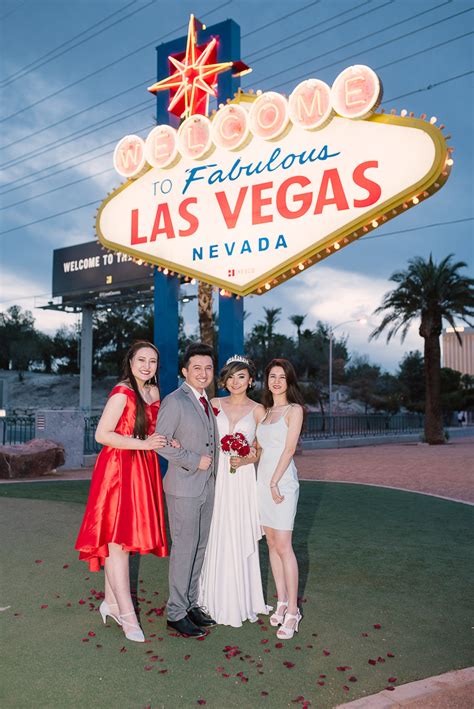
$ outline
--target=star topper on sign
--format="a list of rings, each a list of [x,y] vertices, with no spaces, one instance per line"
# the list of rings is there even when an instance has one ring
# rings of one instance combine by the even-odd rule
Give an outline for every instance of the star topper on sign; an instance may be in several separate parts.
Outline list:
[[[210,96],[216,97],[217,76],[221,73],[230,69],[235,77],[240,76],[252,70],[242,61],[217,62],[218,38],[214,37],[205,45],[197,46],[197,32],[206,28],[198,19],[191,14],[188,29],[187,40],[185,54],[169,55],[169,62],[175,69],[174,73],[150,86],[147,90],[153,93],[165,90],[170,90],[170,102],[167,110],[180,118],[186,118],[195,114],[208,115]]]

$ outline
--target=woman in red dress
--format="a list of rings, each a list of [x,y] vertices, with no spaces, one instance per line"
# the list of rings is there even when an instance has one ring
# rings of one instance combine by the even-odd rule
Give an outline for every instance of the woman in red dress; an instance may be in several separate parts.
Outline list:
[[[102,564],[105,568],[105,598],[99,609],[104,623],[108,615],[121,625],[127,639],[144,643],[144,635],[138,623],[130,593],[129,564],[129,552],[150,553],[160,557],[169,555],[165,527],[162,483],[156,450],[166,445],[166,437],[154,432],[160,403],[156,374],[159,363],[159,353],[155,346],[145,341],[133,343],[126,356],[122,381],[112,390],[97,427],[96,440],[104,446],[99,454],[94,468],[87,505],[75,548],[80,551],[79,558],[88,562],[91,571],[99,571]]]

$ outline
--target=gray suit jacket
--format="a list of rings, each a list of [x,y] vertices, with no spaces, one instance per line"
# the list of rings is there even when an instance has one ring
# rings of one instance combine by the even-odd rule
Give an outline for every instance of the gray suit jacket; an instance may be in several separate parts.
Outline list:
[[[219,439],[216,421],[210,404],[208,418],[202,405],[196,398],[191,388],[185,382],[181,387],[165,397],[161,404],[156,426],[156,432],[178,439],[182,448],[164,447],[157,452],[169,462],[168,470],[164,478],[163,485],[165,493],[180,497],[198,497],[202,492],[209,477],[216,474],[219,448]],[[203,454],[212,456],[213,461],[207,471],[198,469],[200,459]]]

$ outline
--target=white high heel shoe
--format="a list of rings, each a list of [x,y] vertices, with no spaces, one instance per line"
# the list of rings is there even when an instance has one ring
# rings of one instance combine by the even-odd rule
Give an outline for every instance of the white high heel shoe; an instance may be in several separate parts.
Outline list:
[[[296,615],[288,613],[285,614],[284,623],[280,627],[277,632],[277,637],[280,639],[288,640],[293,638],[295,632],[298,632],[299,624],[302,618],[302,615],[297,607],[297,611]],[[293,627],[287,627],[285,622],[289,620],[294,620],[295,622]]]
[[[142,630],[139,625],[124,619],[128,616],[135,616],[135,612],[133,611],[123,615],[119,615],[119,618],[124,631],[125,637],[130,640],[137,642],[145,642],[145,637]],[[131,630],[126,630],[125,626],[129,626]]]
[[[275,613],[272,614],[269,619],[270,624],[274,627],[281,625],[284,621],[285,613],[279,612],[282,607],[288,607],[288,601],[280,602],[282,601],[277,601],[277,607]]]
[[[104,625],[106,623],[107,616],[110,616],[120,627],[122,624],[119,619],[119,614],[113,613],[111,607],[114,606],[119,610],[118,604],[109,604],[104,600],[99,607],[99,611],[101,615]]]

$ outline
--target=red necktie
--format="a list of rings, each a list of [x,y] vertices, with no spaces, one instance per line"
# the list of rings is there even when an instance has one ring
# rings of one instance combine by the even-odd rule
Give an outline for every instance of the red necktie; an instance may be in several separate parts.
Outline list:
[[[203,406],[206,414],[209,419],[209,410],[208,403],[207,399],[203,396],[201,396],[199,400]]]

